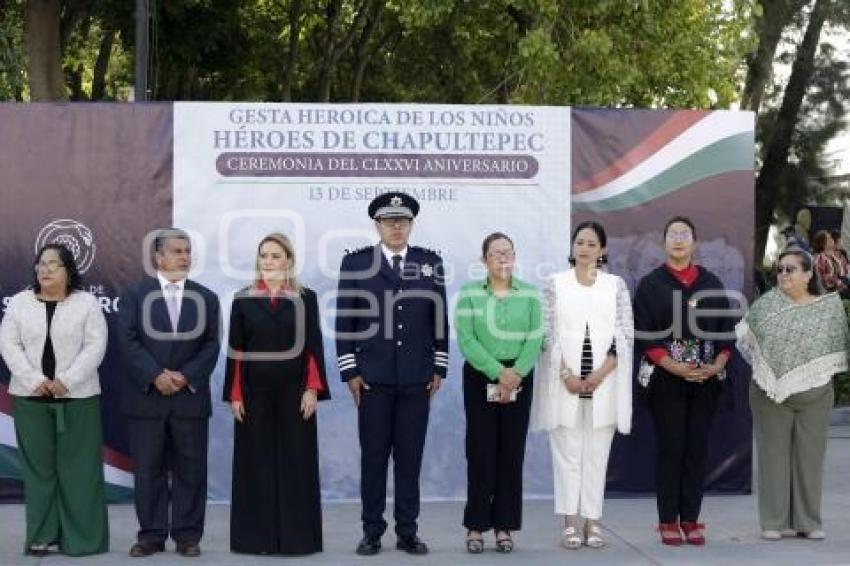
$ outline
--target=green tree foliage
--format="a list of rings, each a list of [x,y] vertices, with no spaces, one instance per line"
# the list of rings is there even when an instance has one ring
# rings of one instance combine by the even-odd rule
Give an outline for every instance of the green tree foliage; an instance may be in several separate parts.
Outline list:
[[[752,1],[705,0],[665,2],[641,0],[590,0],[557,3],[556,14],[549,24],[542,23],[537,30],[551,29],[546,37],[529,35],[524,44],[528,56],[523,61],[527,82],[518,89],[524,101],[579,105],[660,107],[727,107],[735,100],[741,78],[741,62],[751,43],[746,33],[750,25]]]
[[[778,81],[773,77],[763,80],[760,88],[752,88],[753,68],[751,64],[744,97],[750,96],[755,100],[764,100],[757,124],[758,155],[760,166],[756,182],[756,260],[762,259],[770,225],[776,223],[786,223],[800,205],[825,201],[835,197],[825,190],[824,180],[829,173],[824,162],[824,151],[829,141],[847,127],[846,116],[850,99],[850,67],[844,53],[822,38],[824,28],[846,29],[850,20],[850,4],[843,0],[818,0],[807,2],[804,10],[796,12],[790,10],[800,4],[799,0],[777,0],[770,2],[764,1],[766,18],[771,14],[783,14],[782,28],[787,48],[771,57],[777,65],[791,65],[791,72],[787,80]],[[764,29],[771,26],[755,26]],[[769,4],[773,13],[766,9]]]
[[[230,0],[152,0],[150,84],[154,99],[388,101],[523,103],[667,107],[728,107],[734,99],[742,76],[744,54],[752,47],[747,31],[754,0],[424,0],[412,3],[399,0]],[[70,99],[120,98],[131,84],[133,7],[130,0],[61,0],[62,63]],[[11,18],[20,23],[20,13]]]
[[[24,6],[24,0],[0,0],[0,100],[23,100],[26,87],[23,20]]]

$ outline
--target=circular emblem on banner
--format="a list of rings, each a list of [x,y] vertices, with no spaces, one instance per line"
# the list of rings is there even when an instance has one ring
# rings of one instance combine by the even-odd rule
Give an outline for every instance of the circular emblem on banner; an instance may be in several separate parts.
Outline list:
[[[94,260],[96,248],[92,230],[82,223],[72,219],[57,219],[44,226],[38,234],[35,245],[35,253],[46,244],[61,244],[68,248],[74,256],[79,271],[82,275],[90,268]]]

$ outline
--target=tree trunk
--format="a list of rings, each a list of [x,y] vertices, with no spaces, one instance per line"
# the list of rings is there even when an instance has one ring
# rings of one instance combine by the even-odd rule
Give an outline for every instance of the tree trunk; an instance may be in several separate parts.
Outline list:
[[[337,43],[336,38],[336,30],[339,18],[341,0],[331,0],[327,9],[328,35],[323,61],[323,67],[320,81],[319,98],[320,102],[329,102],[331,86],[339,59],[351,45],[354,39],[364,24],[366,16],[371,9],[372,0],[363,0],[359,2],[354,21],[346,34]]]
[[[370,15],[365,28],[359,38],[355,48],[355,70],[353,80],[351,100],[354,102],[359,102],[361,89],[366,67],[374,51],[378,48],[385,38],[378,41],[370,47],[370,42],[380,25],[383,5],[381,1],[375,4],[374,9]]]
[[[61,64],[60,35],[60,11],[59,0],[29,0],[26,5],[25,13],[26,27],[25,37],[27,54],[27,66],[31,100],[38,101],[67,100],[67,96]]]
[[[289,17],[289,39],[282,85],[282,100],[289,103],[292,99],[292,84],[294,73],[298,60],[298,49],[302,18],[301,17],[301,9],[302,4],[301,0],[292,0],[290,4]]]
[[[112,49],[115,37],[115,32],[108,28],[104,30],[102,39],[99,47],[98,54],[94,68],[92,85],[91,100],[103,100],[105,95],[105,80]]]
[[[755,256],[759,263],[763,256],[770,225],[773,219],[776,203],[776,187],[781,181],[786,168],[791,141],[799,119],[799,111],[815,68],[814,63],[820,36],[824,23],[831,8],[833,0],[817,0],[812,10],[803,40],[797,50],[790,77],[783,96],[782,104],[769,136],[765,141],[764,160],[755,184],[756,194],[756,235]]]
[[[773,60],[784,29],[795,15],[809,0],[762,0],[763,15],[757,26],[759,41],[756,51],[750,55],[746,80],[740,103],[741,109],[758,112],[763,98],[765,89],[772,74]]]
[[[82,77],[85,70],[83,64],[79,64],[75,67],[65,67],[65,80],[66,86],[69,92],[69,100],[74,101],[79,101],[86,100],[86,95],[83,90],[82,81]]]
[[[330,84],[332,75],[331,62],[335,41],[337,22],[341,5],[341,0],[329,0],[325,13],[327,32],[326,42],[324,47],[323,62],[319,85],[319,101],[326,102],[329,100],[330,92]]]
[[[92,0],[62,0],[60,14],[60,50],[64,52],[71,35],[78,22],[88,19],[91,8]]]
[[[69,100],[76,101],[86,100],[87,96],[83,89],[83,75],[85,71],[85,65],[81,62],[77,62],[75,67],[68,67],[64,68],[66,85],[70,93]],[[84,44],[88,43],[88,38],[91,25],[91,18],[86,17],[80,26],[80,36]],[[62,42],[62,26],[64,25],[60,18],[60,51],[65,52],[67,44]]]
[[[509,76],[507,76],[507,70],[506,75],[498,86],[496,92],[497,100],[497,104],[504,105],[509,104],[510,100],[510,89],[508,84]]]

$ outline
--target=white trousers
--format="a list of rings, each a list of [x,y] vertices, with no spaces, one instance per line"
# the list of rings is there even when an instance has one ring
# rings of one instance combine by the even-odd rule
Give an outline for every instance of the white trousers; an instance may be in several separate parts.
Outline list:
[[[553,466],[555,513],[563,515],[578,515],[591,520],[601,519],[602,512],[607,466],[611,445],[615,431],[615,426],[592,428],[592,400],[581,400],[575,428],[562,427],[552,430],[549,434]]]

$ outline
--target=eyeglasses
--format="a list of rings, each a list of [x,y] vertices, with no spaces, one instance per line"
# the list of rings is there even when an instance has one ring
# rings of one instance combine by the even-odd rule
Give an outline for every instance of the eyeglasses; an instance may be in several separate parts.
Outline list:
[[[668,231],[666,238],[669,241],[676,241],[689,242],[693,240],[693,236],[691,232],[686,230],[687,231]]]
[[[794,265],[782,264],[777,266],[776,270],[778,274],[791,274],[797,271],[798,267]]]
[[[385,226],[396,227],[400,227],[404,228],[410,226],[411,220],[407,218],[401,217],[393,217],[389,218],[382,218],[378,221]]]
[[[54,271],[60,267],[65,267],[65,264],[59,261],[53,260],[49,260],[51,261],[39,262],[34,266],[35,271],[37,272],[41,270],[50,271]]]
[[[492,251],[487,253],[487,257],[491,259],[511,259],[515,257],[515,250],[506,250],[504,251]]]

